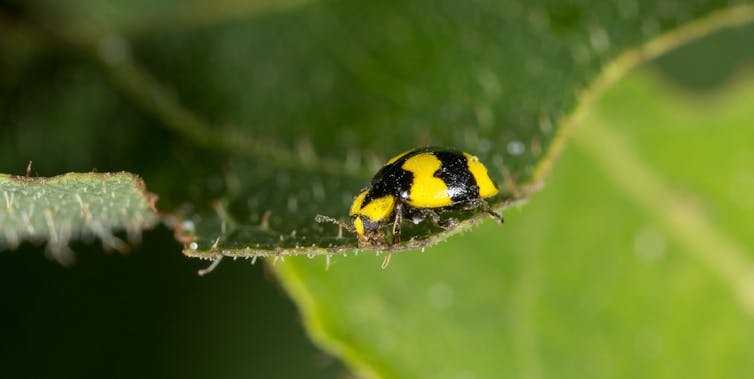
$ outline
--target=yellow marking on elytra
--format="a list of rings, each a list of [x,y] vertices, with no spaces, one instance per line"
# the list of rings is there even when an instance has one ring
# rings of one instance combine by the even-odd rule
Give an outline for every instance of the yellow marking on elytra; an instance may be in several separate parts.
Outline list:
[[[419,208],[434,208],[447,206],[452,204],[452,200],[448,195],[448,188],[444,181],[439,178],[433,176],[436,171],[441,168],[442,162],[432,154],[428,153],[423,153],[414,156],[406,160],[402,167],[405,170],[413,173],[413,184],[410,189],[407,203],[411,206]]]
[[[474,177],[479,187],[479,194],[480,198],[486,198],[494,196],[498,194],[499,190],[490,177],[485,166],[479,161],[478,157],[465,153],[463,154],[467,159],[468,168]]]
[[[370,201],[367,205],[362,207],[358,212],[359,215],[367,216],[372,221],[377,222],[387,218],[391,214],[395,207],[395,197],[391,195],[387,195]]]
[[[354,228],[360,237],[364,235],[364,226],[362,221],[360,217],[356,217],[353,221]]]
[[[348,215],[352,216],[358,213],[361,208],[364,199],[368,192],[368,190],[364,190],[358,195],[357,195],[353,202]]]

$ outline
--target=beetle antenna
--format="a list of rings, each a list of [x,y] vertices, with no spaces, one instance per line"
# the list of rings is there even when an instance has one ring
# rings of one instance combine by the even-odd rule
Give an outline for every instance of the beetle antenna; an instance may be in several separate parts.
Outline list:
[[[337,219],[330,217],[318,214],[315,217],[315,222],[319,223],[323,223],[327,222],[335,224],[339,226],[340,227],[345,229],[351,233],[355,233],[355,230],[349,225]]]
[[[492,210],[488,209],[487,212],[491,217],[495,219],[501,224],[505,223],[504,222],[502,215]]]

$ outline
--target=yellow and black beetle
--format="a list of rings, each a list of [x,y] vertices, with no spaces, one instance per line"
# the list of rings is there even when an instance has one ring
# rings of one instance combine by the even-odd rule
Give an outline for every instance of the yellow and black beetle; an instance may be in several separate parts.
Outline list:
[[[324,216],[318,216],[316,221],[330,221],[338,224],[357,234],[362,243],[379,244],[384,237],[383,226],[392,219],[392,243],[396,244],[399,240],[401,224],[404,217],[410,218],[416,224],[427,218],[436,225],[442,227],[449,226],[448,222],[442,223],[437,211],[450,209],[463,210],[480,208],[502,223],[502,216],[490,209],[485,199],[496,195],[499,191],[496,185],[489,175],[486,168],[477,157],[464,152],[434,147],[422,147],[404,152],[390,159],[373,177],[368,187],[364,188],[354,199],[349,212],[352,228],[334,219]]]

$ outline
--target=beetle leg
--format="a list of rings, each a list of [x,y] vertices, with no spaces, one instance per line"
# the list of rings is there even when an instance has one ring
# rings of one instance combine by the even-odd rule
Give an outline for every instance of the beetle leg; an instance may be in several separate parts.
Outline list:
[[[450,219],[442,221],[439,215],[433,209],[425,208],[416,210],[422,218],[428,218],[434,226],[443,229],[445,229],[452,225],[455,221],[454,219]]]
[[[479,199],[480,204],[479,207],[486,213],[491,217],[497,220],[500,224],[504,223],[504,219],[503,219],[502,215],[496,212],[490,208],[488,203],[485,200]]]
[[[491,209],[490,209],[489,205],[485,200],[481,199],[475,199],[467,203],[462,209],[467,210],[480,209],[491,217],[495,219],[500,223],[504,223],[503,217],[498,213]]]
[[[392,232],[392,245],[399,243],[400,231],[403,214],[402,203],[398,202],[395,208],[395,215]]]
[[[504,222],[502,215],[490,209],[487,209],[486,211],[488,215],[495,219],[501,224],[505,223]]]

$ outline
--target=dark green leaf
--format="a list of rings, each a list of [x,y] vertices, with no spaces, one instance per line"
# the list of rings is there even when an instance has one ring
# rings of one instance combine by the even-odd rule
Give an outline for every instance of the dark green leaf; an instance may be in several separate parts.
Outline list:
[[[131,240],[137,240],[142,230],[153,226],[157,220],[154,204],[156,198],[147,192],[141,179],[129,173],[102,174],[96,173],[70,173],[65,175],[49,178],[12,176],[0,174],[0,189],[4,202],[0,212],[0,249],[14,248],[21,242],[27,240],[47,242],[48,251],[62,263],[69,263],[72,258],[68,245],[70,239],[82,236],[95,236],[101,239],[105,246],[123,251],[128,247],[114,235],[113,231],[126,230]]]
[[[24,3],[4,21],[2,73],[3,139],[6,171],[30,159],[42,170],[127,170],[141,174],[161,199],[160,208],[174,212],[173,223],[188,255],[209,258],[219,255],[247,256],[346,251],[359,247],[353,235],[338,236],[338,226],[313,222],[317,213],[344,219],[351,199],[385,161],[398,152],[426,144],[451,147],[479,155],[503,190],[490,204],[499,209],[537,189],[558,148],[559,125],[565,124],[585,89],[607,81],[639,59],[640,55],[619,55],[689,23],[733,6],[718,1],[603,3],[527,3],[488,1],[353,2],[330,1],[238,8],[230,1],[217,4],[216,16],[202,18],[199,5],[180,6],[174,2],[102,4],[84,0],[47,7],[46,0]],[[481,215],[470,212],[453,215],[466,222],[446,232],[424,223],[404,228],[400,249],[424,246],[468,226]],[[664,37],[641,53],[650,55],[717,25],[735,23],[751,15],[747,7],[691,25],[673,38]],[[179,22],[163,22],[172,9]],[[78,148],[72,149],[61,140],[76,141]]]

